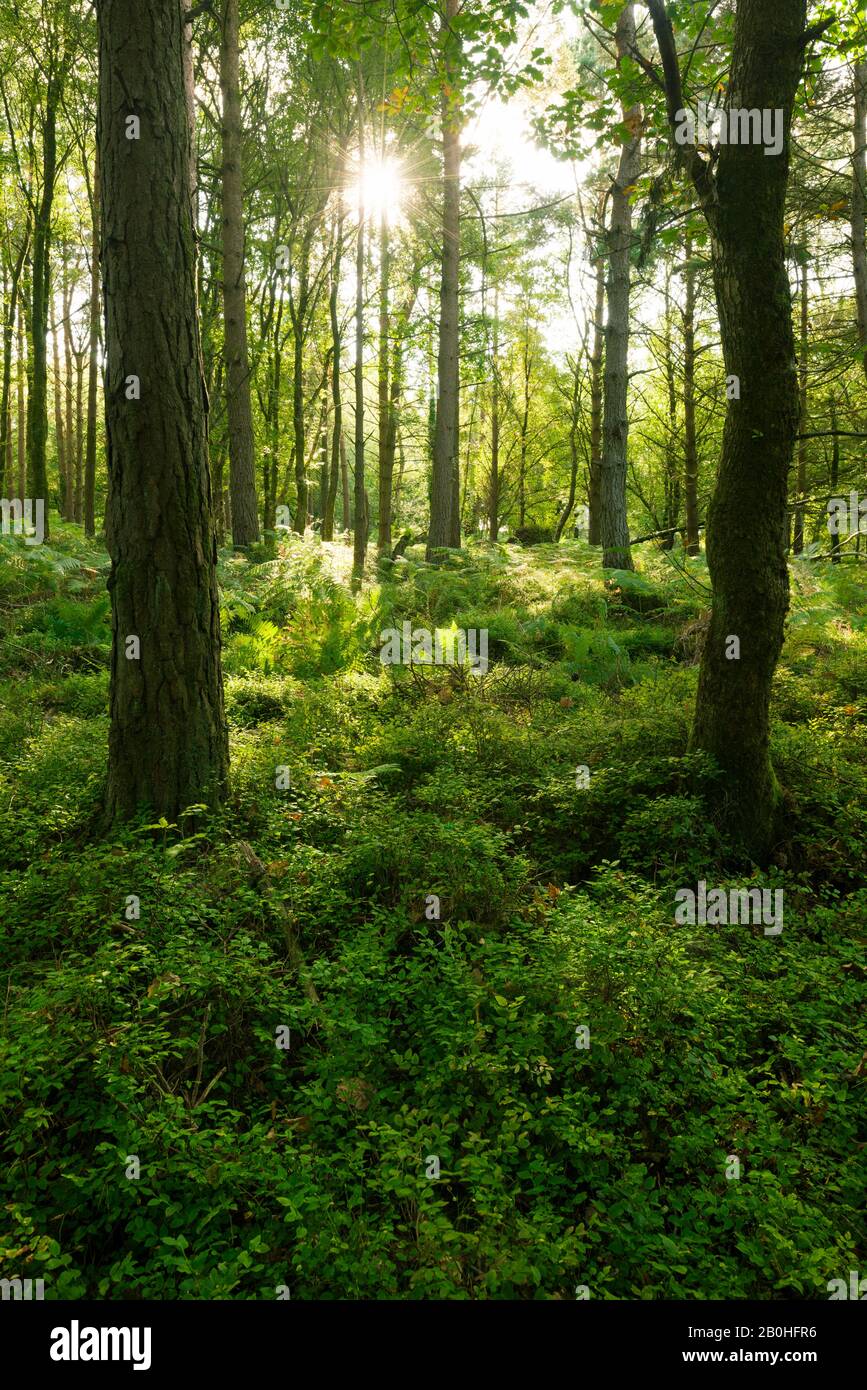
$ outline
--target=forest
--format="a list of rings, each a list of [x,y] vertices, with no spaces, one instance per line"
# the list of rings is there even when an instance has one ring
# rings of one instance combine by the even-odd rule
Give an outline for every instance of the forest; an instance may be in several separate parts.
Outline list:
[[[0,1288],[3,1300],[829,1301],[867,1297],[865,1081],[867,1077],[867,13],[859,0],[0,0]]]

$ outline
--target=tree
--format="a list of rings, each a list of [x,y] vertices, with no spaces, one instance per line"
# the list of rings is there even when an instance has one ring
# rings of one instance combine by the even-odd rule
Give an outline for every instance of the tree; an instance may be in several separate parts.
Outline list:
[[[640,170],[642,112],[640,107],[627,103],[624,98],[622,116],[626,129],[616,177],[611,192],[611,217],[608,240],[607,320],[605,338],[603,436],[600,476],[600,533],[603,550],[602,561],[604,567],[633,569],[626,504],[627,453],[629,426],[627,414],[630,286],[630,260],[632,240],[631,198]],[[619,16],[616,33],[618,64],[628,57],[635,45],[634,8],[630,0]]]
[[[191,182],[192,154],[184,5],[181,0],[170,0],[157,12],[127,0],[98,0],[99,56],[98,155],[102,179],[101,236],[106,325],[106,416],[109,480],[107,539],[111,558],[112,643],[107,811],[110,818],[124,817],[143,805],[173,820],[191,804],[220,801],[227,774],[228,752],[221,677],[219,614],[207,444],[207,412],[196,303],[196,238]]]
[[[783,230],[791,120],[806,40],[806,0],[738,0],[728,96],[732,107],[783,112],[783,148],[777,156],[767,155],[761,143],[724,143],[714,168],[692,142],[677,145],[679,157],[690,178],[711,233],[712,264],[726,372],[740,387],[727,403],[720,468],[707,522],[707,559],[713,587],[713,611],[701,664],[692,745],[713,755],[726,777],[726,807],[750,852],[765,859],[774,841],[782,795],[770,761],[769,709],[772,678],[781,649],[788,594],[785,542],[786,494],[799,413],[798,383]],[[662,0],[647,0],[662,61],[668,123],[675,142],[685,109],[679,60],[671,20]]]
[[[222,225],[224,340],[230,483],[232,506],[232,533],[235,546],[246,546],[258,540],[259,533],[255,478],[250,372],[247,338],[245,259],[243,211],[243,158],[241,116],[238,0],[223,0],[220,36],[220,80],[222,99]]]

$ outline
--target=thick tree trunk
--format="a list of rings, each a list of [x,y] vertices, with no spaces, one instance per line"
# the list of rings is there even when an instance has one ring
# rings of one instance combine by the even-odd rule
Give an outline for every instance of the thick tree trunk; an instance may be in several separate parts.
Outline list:
[[[99,160],[94,159],[92,198],[92,229],[88,345],[88,370],[86,448],[84,475],[84,527],[86,536],[93,536],[95,532],[95,499],[99,321],[99,264],[100,246],[99,233],[100,181]]]
[[[600,254],[595,258],[595,296],[592,349],[590,360],[591,394],[590,456],[589,467],[589,516],[588,539],[590,545],[601,545],[601,525],[600,521],[601,499],[603,389],[603,370],[605,335],[605,256]]]
[[[858,339],[863,349],[862,364],[867,376],[867,59],[854,62],[853,154],[853,179],[851,205],[851,228],[856,301]]]
[[[786,494],[799,413],[798,382],[783,227],[788,170],[791,117],[802,64],[807,0],[738,0],[728,100],[733,108],[784,111],[784,143],[779,155],[768,155],[761,144],[726,144],[721,147],[715,178],[696,149],[682,151],[710,227],[714,278],[726,373],[736,377],[741,391],[727,405],[717,486],[707,514],[707,557],[713,588],[713,612],[701,664],[692,746],[713,755],[724,774],[725,815],[733,831],[757,859],[766,859],[774,843],[781,797],[769,756],[769,711],[772,679],[781,648],[789,594],[785,544]],[[648,0],[666,72],[668,115],[673,129],[683,101],[674,40],[662,0]]]
[[[430,524],[427,548],[428,560],[436,548],[460,545],[460,510],[455,485],[458,469],[460,368],[459,364],[460,194],[461,162],[460,117],[450,85],[442,99],[443,145],[444,163],[443,176],[442,251],[438,362],[438,390],[434,441]],[[459,0],[445,0],[445,44],[450,42],[450,28],[459,11]]]
[[[692,238],[687,234],[685,246],[685,303],[683,317],[684,363],[684,482],[686,521],[686,553],[693,556],[700,554],[698,490],[698,462],[695,407],[695,366],[696,360],[695,333],[696,272],[692,257]]]
[[[223,0],[220,49],[220,82],[222,98],[222,240],[223,266],[224,344],[233,538],[235,546],[246,546],[259,539],[258,511],[256,495],[249,359],[247,337],[244,232],[238,0]]]
[[[99,50],[99,154],[103,183],[101,238],[106,330],[106,414],[109,484],[107,539],[111,558],[112,646],[107,811],[112,820],[134,813],[141,805],[174,821],[191,803],[219,803],[227,776],[228,752],[221,677],[219,614],[207,444],[207,409],[196,300],[196,243],[190,177],[192,150],[184,72],[187,37],[182,0],[169,0],[157,10],[126,0],[98,0]],[[128,115],[140,116],[140,139],[125,138]]]
[[[632,569],[633,564],[629,542],[626,496],[628,421],[627,413],[630,292],[630,258],[632,238],[631,191],[639,176],[642,114],[640,108],[623,106],[623,120],[631,132],[622,148],[617,175],[611,194],[611,222],[608,238],[608,315],[605,344],[603,432],[600,497],[600,524],[604,567]],[[616,36],[618,62],[629,55],[635,44],[634,8],[631,2],[624,6],[617,23]]]

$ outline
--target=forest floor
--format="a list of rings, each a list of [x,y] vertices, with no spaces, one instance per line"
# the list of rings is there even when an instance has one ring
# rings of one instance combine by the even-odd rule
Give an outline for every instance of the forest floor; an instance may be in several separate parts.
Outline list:
[[[726,790],[713,766],[686,749],[709,592],[705,561],[641,548],[641,574],[606,583],[587,545],[474,547],[435,570],[414,549],[354,597],[345,581],[349,550],[291,538],[276,557],[219,557],[232,782],[226,808],[189,826],[139,824],[105,834],[98,819],[107,755],[110,624],[105,550],[58,523],[50,546],[0,539],[0,965],[2,976],[0,1276],[44,1277],[47,1297],[273,1299],[284,1285],[294,1298],[564,1298],[732,1299],[827,1298],[827,1282],[864,1266],[865,945],[867,941],[867,570],[851,564],[795,560],[787,642],[775,684],[773,752],[790,811],[788,834],[765,873],[738,859],[716,821]],[[403,624],[489,631],[490,671],[382,666],[380,632]],[[784,930],[774,937],[751,925],[679,925],[674,893],[697,885],[784,889]]]

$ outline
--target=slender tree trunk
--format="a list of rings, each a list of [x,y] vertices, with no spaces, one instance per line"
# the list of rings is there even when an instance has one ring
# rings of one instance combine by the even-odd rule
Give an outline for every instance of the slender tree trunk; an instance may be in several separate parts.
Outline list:
[[[76,405],[75,462],[74,520],[80,524],[82,520],[83,490],[83,457],[84,435],[83,385],[84,375],[83,348],[75,356]]]
[[[491,452],[491,464],[488,509],[489,539],[492,544],[497,542],[499,531],[499,520],[501,496],[500,453],[500,431],[501,427],[499,381],[499,285],[495,283],[493,325],[492,355]]]
[[[377,545],[378,552],[390,550],[392,542],[392,520],[391,516],[393,469],[394,458],[388,447],[390,408],[390,341],[390,307],[389,303],[391,255],[387,212],[383,208],[380,221],[380,278],[378,384],[378,451],[379,473],[378,481],[379,495]]]
[[[7,291],[3,329],[3,349],[2,394],[0,398],[0,495],[7,496],[14,488],[12,442],[11,376],[13,343],[21,273],[26,255],[30,232],[26,230],[17,256],[10,269],[8,289],[6,285],[4,273],[4,287]],[[19,497],[23,502],[23,493],[19,493]]]
[[[588,540],[591,545],[601,545],[601,521],[602,426],[603,414],[603,371],[605,336],[605,256],[601,254],[595,258],[595,295],[592,350],[590,359],[591,379],[591,408],[589,486],[589,515]]]
[[[570,407],[570,428],[569,435],[570,457],[570,482],[568,499],[555,527],[554,542],[559,543],[574,508],[576,497],[579,460],[578,439],[580,388],[580,359],[574,363],[572,396]]]
[[[343,528],[348,538],[352,530],[352,521],[350,493],[345,437],[341,431],[339,444],[342,500],[342,516]]]
[[[832,393],[829,403],[829,414],[831,430],[833,431],[831,464],[830,469],[830,481],[831,495],[836,497],[839,479],[839,470],[840,452],[839,437],[836,432],[838,424],[836,398]],[[840,536],[837,532],[832,538],[831,555],[832,563],[840,564]]]
[[[95,500],[99,323],[99,266],[100,244],[99,236],[100,198],[100,176],[99,161],[95,157],[93,170],[92,207],[92,227],[88,343],[88,371],[86,449],[84,476],[84,527],[86,536],[91,537],[95,535]]]
[[[106,317],[106,414],[109,486],[107,538],[111,558],[112,646],[107,811],[112,821],[134,813],[141,805],[174,821],[193,803],[219,803],[228,773],[228,751],[221,678],[219,610],[207,443],[207,402],[196,304],[196,236],[190,181],[192,149],[185,69],[189,37],[182,0],[168,0],[158,11],[123,0],[98,0],[99,52],[98,144],[103,183],[101,245]],[[126,121],[132,105],[141,122],[139,140],[126,139]]]
[[[458,465],[459,396],[460,390],[459,345],[460,211],[461,150],[460,145],[460,116],[450,83],[442,98],[443,144],[444,159],[443,180],[442,260],[438,360],[438,388],[434,442],[430,524],[427,549],[428,560],[437,548],[460,545],[460,510],[455,487]],[[444,0],[444,42],[447,47],[453,40],[451,27],[458,14],[460,0]]]
[[[340,452],[343,424],[341,373],[342,361],[342,336],[338,310],[339,300],[339,287],[342,253],[344,215],[342,211],[337,221],[333,251],[329,300],[329,315],[332,344],[331,392],[332,396],[332,429],[330,469],[323,521],[322,536],[324,540],[333,541],[336,502],[340,473]]]
[[[526,513],[526,474],[530,396],[530,384],[532,372],[532,363],[529,340],[529,322],[525,326],[525,335],[523,345],[522,376],[523,384],[523,402],[520,423],[520,437],[518,487],[519,527],[524,528]]]
[[[684,483],[686,518],[686,553],[694,556],[700,553],[698,491],[698,463],[695,408],[695,366],[696,360],[695,337],[696,271],[692,258],[692,237],[687,233],[685,248],[685,304],[683,318],[684,358]]]
[[[59,80],[52,76],[48,82],[42,126],[42,192],[34,219],[31,283],[32,288],[30,386],[27,403],[28,484],[31,498],[45,500],[44,538],[49,539],[49,490],[46,460],[46,448],[48,428],[47,405],[47,345],[49,308],[51,221],[57,170],[56,123],[62,88]]]
[[[290,289],[290,305],[293,328],[293,423],[296,491],[296,505],[293,530],[302,536],[306,531],[309,506],[309,491],[306,466],[306,435],[304,409],[304,336],[308,305],[309,251],[306,243],[302,250],[297,306],[294,297],[294,291]]]
[[[671,273],[670,268],[666,267],[664,291],[665,366],[668,414],[664,451],[665,468],[664,481],[664,513],[663,524],[665,528],[674,528],[677,524],[680,506],[680,482],[677,455],[677,442],[678,430],[676,381],[672,334]],[[674,548],[675,530],[671,529],[661,541],[661,549],[668,550]]]
[[[64,254],[63,261],[62,310],[63,316],[63,338],[64,350],[63,359],[65,414],[66,465],[65,472],[66,490],[61,509],[66,520],[75,520],[75,465],[76,449],[74,419],[74,376],[71,321],[72,288],[69,281],[68,258]]]
[[[801,268],[800,305],[800,335],[798,359],[799,401],[799,436],[806,432],[808,413],[808,282],[806,260]],[[807,495],[807,440],[800,436],[797,443],[797,491],[799,499]],[[793,548],[795,554],[801,554],[804,546],[804,522],[805,508],[800,500],[795,509]]]
[[[768,156],[761,144],[723,144],[714,175],[696,148],[682,151],[710,228],[714,279],[726,373],[737,378],[741,391],[728,401],[717,485],[708,510],[707,557],[713,588],[712,616],[701,664],[692,747],[710,753],[722,770],[726,817],[733,831],[756,859],[767,859],[777,832],[781,795],[770,760],[769,708],[773,674],[781,651],[788,596],[785,533],[787,482],[797,430],[799,407],[793,326],[783,227],[788,176],[791,117],[803,59],[807,0],[738,0],[729,91],[732,107],[783,112],[783,148],[778,156]],[[668,116],[673,131],[683,101],[675,41],[662,0],[648,0],[666,77]]]
[[[71,516],[67,440],[63,409],[63,390],[59,346],[60,324],[55,320],[52,327],[52,362],[54,382],[53,398],[57,461],[59,481],[59,509],[63,518],[69,520]]]
[[[26,422],[27,416],[25,394],[27,375],[26,342],[24,315],[24,296],[22,295],[18,307],[17,330],[16,388],[17,400],[17,461],[18,467],[17,488],[18,496],[22,501],[25,497],[27,484],[26,471]]]
[[[230,489],[232,494],[233,541],[236,546],[246,546],[259,539],[258,509],[256,495],[249,359],[247,337],[244,232],[238,0],[223,0],[220,42],[220,82],[222,98],[222,221],[224,344],[229,452]]]
[[[353,579],[356,584],[360,584],[365,566],[368,535],[368,518],[365,487],[364,392],[363,354],[364,350],[364,279],[365,257],[365,217],[363,193],[359,185],[358,224],[356,250],[356,316],[354,489],[354,526]],[[360,161],[363,168],[365,155],[363,82],[359,66],[358,87],[358,102]]]
[[[628,436],[627,402],[629,377],[628,364],[630,319],[630,260],[632,233],[631,190],[639,177],[642,115],[640,107],[628,107],[622,107],[623,121],[631,132],[622,148],[617,176],[611,194],[611,223],[609,233],[608,315],[605,346],[603,432],[600,499],[600,523],[603,551],[602,566],[632,570],[633,564],[629,542],[626,494]],[[634,8],[630,0],[621,11],[616,30],[618,65],[635,47]]]
[[[851,207],[851,229],[856,302],[858,339],[863,349],[862,366],[867,376],[867,60],[861,59],[854,63],[853,153],[853,177]]]

